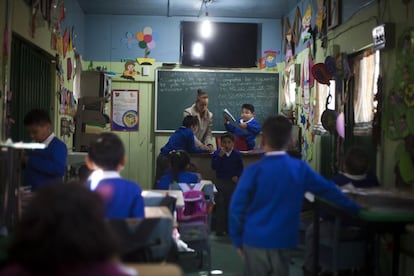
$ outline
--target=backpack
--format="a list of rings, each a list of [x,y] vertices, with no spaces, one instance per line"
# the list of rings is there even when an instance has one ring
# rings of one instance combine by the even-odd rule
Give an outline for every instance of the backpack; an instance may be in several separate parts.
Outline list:
[[[208,209],[207,208],[207,203],[203,192],[194,188],[194,185],[186,185],[190,188],[183,191],[184,207],[177,209],[177,222],[192,222],[194,221],[207,222]]]

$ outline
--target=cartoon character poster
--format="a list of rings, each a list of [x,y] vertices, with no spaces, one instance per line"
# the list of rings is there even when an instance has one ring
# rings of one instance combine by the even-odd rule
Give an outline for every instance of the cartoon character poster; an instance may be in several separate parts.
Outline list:
[[[138,75],[139,73],[139,72],[135,70],[135,63],[136,62],[128,60],[130,61],[126,61],[124,65],[124,69],[123,73],[121,77],[126,79],[135,80],[134,76]]]

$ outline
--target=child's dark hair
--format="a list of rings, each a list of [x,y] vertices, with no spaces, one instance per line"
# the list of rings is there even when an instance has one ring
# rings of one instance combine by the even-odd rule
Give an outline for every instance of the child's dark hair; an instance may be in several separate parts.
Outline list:
[[[8,253],[9,260],[14,263],[18,263],[31,272],[30,275],[59,275],[58,271],[64,267],[70,267],[74,265],[83,267],[101,262],[109,261],[119,252],[118,240],[104,218],[104,204],[102,198],[96,193],[91,191],[80,182],[71,182],[69,183],[54,183],[41,187],[29,202],[17,224]]]
[[[51,121],[50,116],[48,112],[42,109],[31,109],[25,116],[23,122],[25,126],[36,125],[40,125],[51,124]]]
[[[169,157],[170,166],[174,181],[178,182],[179,173],[182,171],[186,170],[188,165],[190,164],[190,157],[188,153],[186,151],[182,150],[176,150],[178,151],[174,151],[170,152]]]
[[[354,175],[359,175],[364,174],[368,171],[369,163],[368,156],[364,149],[360,147],[356,146],[351,146],[347,151],[345,155],[344,164],[344,168],[345,172]]]
[[[251,104],[246,104],[246,103],[242,105],[242,109],[245,109],[250,110],[253,114],[255,111],[255,109],[253,105]]]
[[[220,140],[221,142],[225,139],[227,138],[234,142],[234,136],[231,132],[227,132],[225,133],[220,136]]]
[[[124,146],[122,142],[118,136],[113,133],[107,132],[99,134],[97,138],[92,142],[89,148],[88,155],[92,162],[104,170],[117,170],[118,167],[125,155],[125,151]]]
[[[182,125],[187,128],[191,128],[191,127],[199,125],[198,124],[198,118],[196,116],[188,115],[183,119]]]
[[[291,139],[292,131],[292,125],[289,119],[281,115],[273,116],[267,118],[264,123],[262,128],[263,136],[267,145],[273,149],[280,150],[287,149]]]

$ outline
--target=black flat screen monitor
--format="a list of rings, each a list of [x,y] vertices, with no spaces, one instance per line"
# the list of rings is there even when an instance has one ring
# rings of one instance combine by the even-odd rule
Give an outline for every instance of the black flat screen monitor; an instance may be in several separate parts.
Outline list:
[[[259,23],[235,23],[211,22],[211,36],[206,38],[202,36],[202,27],[203,21],[193,22],[185,21],[181,23],[181,61],[182,65],[196,67],[213,67],[236,68],[257,67]]]

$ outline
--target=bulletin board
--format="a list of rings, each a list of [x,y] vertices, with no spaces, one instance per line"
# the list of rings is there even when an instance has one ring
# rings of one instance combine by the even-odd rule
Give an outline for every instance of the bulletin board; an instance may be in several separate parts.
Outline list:
[[[139,131],[139,90],[113,90],[111,100],[111,131]]]

